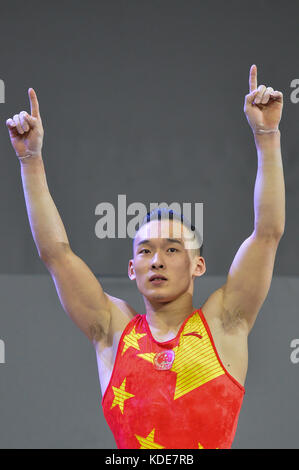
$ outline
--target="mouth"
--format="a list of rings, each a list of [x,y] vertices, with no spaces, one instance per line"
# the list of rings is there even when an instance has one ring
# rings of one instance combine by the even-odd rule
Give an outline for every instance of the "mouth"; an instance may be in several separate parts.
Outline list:
[[[155,275],[151,276],[149,280],[150,280],[150,282],[154,285],[160,285],[166,282],[167,282],[167,280],[164,276],[160,275]]]

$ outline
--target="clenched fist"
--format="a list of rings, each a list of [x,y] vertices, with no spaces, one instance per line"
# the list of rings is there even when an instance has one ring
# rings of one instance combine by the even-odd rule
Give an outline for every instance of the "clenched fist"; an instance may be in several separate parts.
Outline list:
[[[29,88],[28,93],[30,102],[31,114],[30,116],[26,111],[22,111],[18,114],[16,114],[11,118],[7,119],[6,124],[9,131],[10,139],[17,156],[21,159],[28,156],[36,156],[41,154],[44,132],[41,118],[39,112],[39,105],[35,91],[31,88]]]

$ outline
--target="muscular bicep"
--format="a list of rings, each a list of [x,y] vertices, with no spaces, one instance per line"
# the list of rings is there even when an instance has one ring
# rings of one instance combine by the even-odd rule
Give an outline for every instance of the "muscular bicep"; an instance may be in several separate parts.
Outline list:
[[[86,263],[69,248],[65,248],[52,259],[45,262],[54,282],[62,307],[68,315],[80,329],[94,344],[111,334],[111,326],[115,329],[119,323],[125,322],[128,315],[126,309],[121,310],[122,300],[117,299],[104,292],[100,283],[94,275]]]
[[[243,243],[237,252],[229,271],[226,282],[222,287],[223,293],[223,305],[224,317],[228,323],[235,320],[238,317],[246,320],[248,327],[248,331],[250,331],[255,321],[259,311],[268,293],[271,283],[273,272],[276,253],[279,242],[279,239],[272,237],[264,237],[256,236],[253,232]]]

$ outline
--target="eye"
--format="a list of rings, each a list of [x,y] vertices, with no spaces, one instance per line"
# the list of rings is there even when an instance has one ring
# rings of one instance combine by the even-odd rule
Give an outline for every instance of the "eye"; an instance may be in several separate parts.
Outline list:
[[[172,247],[172,248],[167,249],[169,250],[173,250],[178,251],[177,249]],[[171,251],[173,252],[175,251]]]
[[[138,253],[141,253],[145,251],[149,252],[149,250],[147,249],[143,249]]]

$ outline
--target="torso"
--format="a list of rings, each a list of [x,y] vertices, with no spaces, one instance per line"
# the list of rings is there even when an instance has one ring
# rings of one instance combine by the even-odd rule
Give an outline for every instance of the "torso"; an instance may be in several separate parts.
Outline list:
[[[232,377],[236,379],[240,384],[244,386],[248,365],[248,344],[247,342],[248,334],[246,326],[240,322],[237,324],[224,327],[220,318],[219,311],[219,302],[218,291],[215,291],[207,300],[201,308],[209,327],[219,356],[224,366]],[[112,336],[97,343],[96,349],[99,377],[101,386],[102,396],[103,396],[111,378],[120,338],[124,329],[131,319],[129,317]],[[151,329],[152,334],[155,339],[160,342],[168,341],[176,336],[175,332],[162,337]]]

